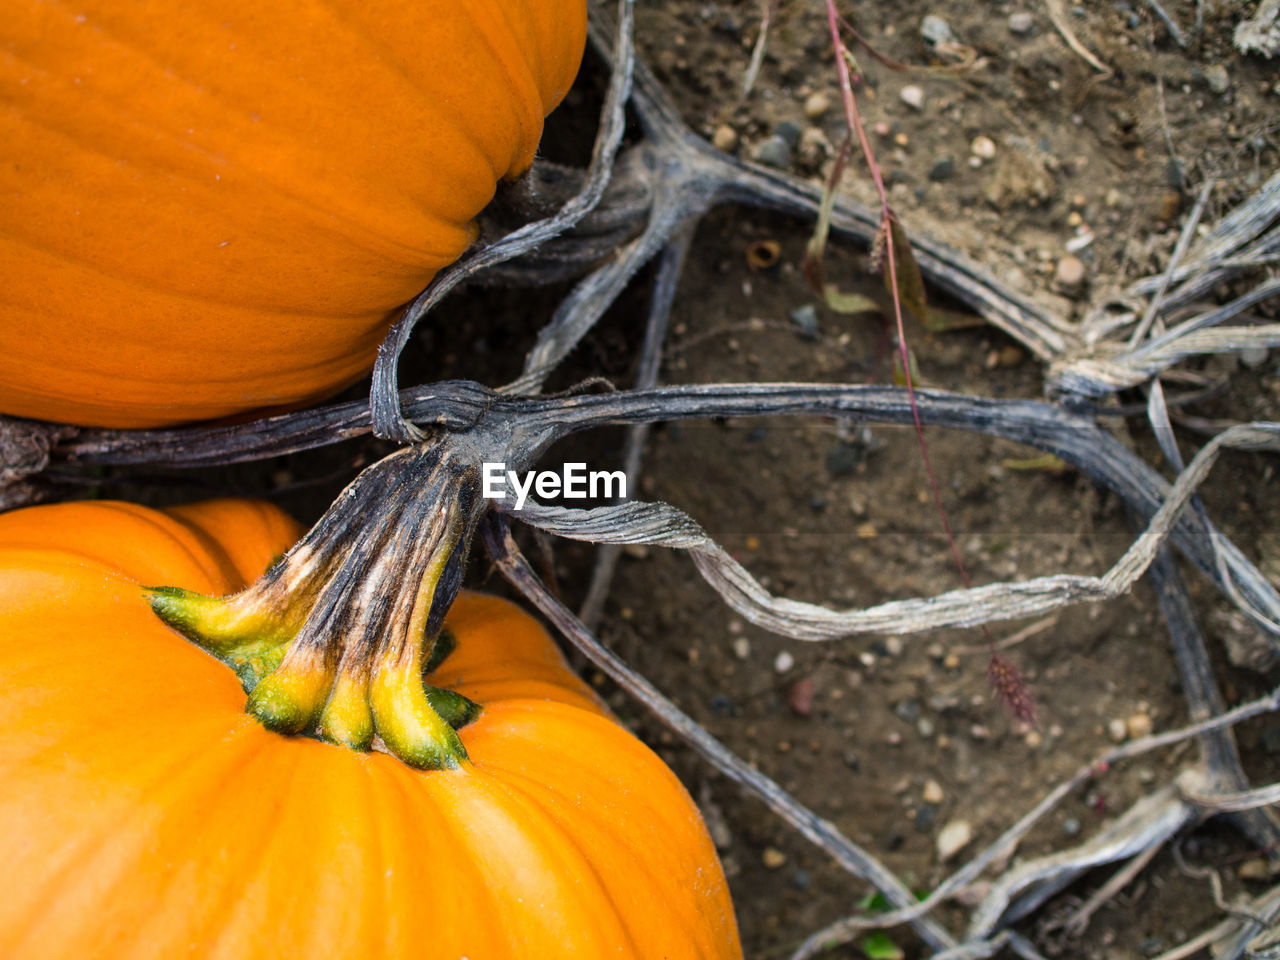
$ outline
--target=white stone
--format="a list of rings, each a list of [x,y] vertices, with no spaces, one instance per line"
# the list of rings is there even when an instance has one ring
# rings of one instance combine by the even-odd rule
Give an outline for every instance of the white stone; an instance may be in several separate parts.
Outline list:
[[[908,106],[915,110],[920,111],[924,110],[924,92],[922,88],[917,85],[906,85],[900,92],[900,99]]]
[[[979,135],[973,139],[970,145],[970,151],[976,157],[986,160],[994,158],[996,154],[996,145],[992,139],[984,135]]]
[[[966,820],[954,820],[944,826],[937,836],[936,845],[939,860],[944,863],[952,858],[971,842],[973,834],[971,825]]]

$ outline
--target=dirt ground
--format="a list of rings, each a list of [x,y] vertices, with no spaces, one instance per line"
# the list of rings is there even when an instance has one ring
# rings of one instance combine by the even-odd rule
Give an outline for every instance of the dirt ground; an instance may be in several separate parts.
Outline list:
[[[1232,28],[1253,4],[1165,0],[1164,8],[1189,34],[1199,9],[1204,31],[1183,50],[1142,0],[1092,0],[1064,8],[1067,24],[1112,73],[1103,76],[1065,43],[1041,3],[902,2],[874,7],[841,3],[841,10],[881,54],[912,65],[938,64],[920,29],[926,15],[945,20],[967,69],[894,72],[860,49],[858,102],[907,231],[962,249],[1003,281],[1067,316],[1167,262],[1183,214],[1207,177],[1218,181],[1204,219],[1210,223],[1277,169],[1280,141],[1280,73],[1277,62],[1233,50]],[[1067,610],[1043,623],[995,626],[997,642],[1035,627],[1006,652],[1026,676],[1038,706],[1038,726],[1018,726],[989,694],[984,636],[976,630],[805,645],[769,635],[731,615],[682,554],[633,548],[622,558],[600,632],[605,641],[724,742],[924,891],[1017,819],[1057,783],[1131,731],[1170,729],[1186,721],[1176,669],[1150,589],[1107,604]],[[817,420],[691,422],[656,428],[647,449],[640,494],[684,508],[776,593],[843,607],[935,594],[961,585],[928,494],[920,450],[910,430]],[[722,208],[704,220],[680,288],[661,376],[668,383],[763,380],[889,383],[892,336],[882,315],[841,316],[820,305],[799,272],[809,225],[743,208]],[[769,158],[804,176],[820,179],[844,133],[823,4],[780,1],[755,90],[739,95],[760,22],[761,3],[676,0],[637,5],[637,45],[695,130],[748,158]],[[964,561],[975,584],[1064,572],[1100,574],[1125,550],[1133,534],[1119,501],[1074,474],[1024,468],[1033,451],[988,438],[930,430],[926,438]],[[674,767],[709,816],[731,883],[748,958],[785,957],[809,932],[850,912],[869,891],[712,770],[597,676],[611,703]],[[1220,919],[1205,880],[1184,875],[1166,850],[1074,940],[1032,921],[1021,928],[1046,954],[1118,960],[1158,955]],[[562,291],[456,297],[411,345],[405,367],[499,384],[517,374],[524,349]],[[1042,367],[1001,333],[983,325],[934,335],[914,325],[907,330],[923,384],[993,397],[1042,397]],[[1204,492],[1209,514],[1280,584],[1280,495],[1273,457],[1226,455]],[[1189,744],[1118,766],[1073,796],[1019,847],[1017,857],[1039,855],[1084,839],[1195,756]],[[1187,412],[1210,420],[1280,419],[1280,357],[1257,363],[1218,362],[1231,389]],[[646,276],[632,299],[604,319],[561,382],[593,373],[630,382]],[[300,520],[313,519],[371,448],[322,465],[304,457],[274,468],[271,483]],[[1278,677],[1230,664],[1223,641],[1236,635],[1229,609],[1200,576],[1188,575],[1230,704],[1271,689]],[[1232,830],[1210,823],[1183,841],[1187,860],[1219,869],[1229,894],[1258,890],[1257,853]],[[1244,760],[1255,785],[1280,780],[1280,718],[1239,728]],[[571,458],[612,469],[620,456],[622,433],[598,433],[551,452],[544,465]],[[555,544],[556,577],[566,598],[580,601],[592,559],[588,547]],[[862,250],[832,248],[828,274],[845,288],[875,292]],[[1100,871],[1061,895],[1040,917],[1063,915],[1109,876]],[[936,844],[946,825],[967,823],[972,842],[944,865]],[[758,239],[780,244],[779,264],[753,272],[745,252]],[[874,200],[864,164],[854,162],[841,188],[865,203]],[[1115,422],[1155,462],[1154,446],[1140,417]],[[592,95],[572,95],[562,128],[587,122]],[[1063,285],[1062,260],[1074,255],[1084,271],[1079,285]],[[791,315],[815,307],[818,332],[801,330]],[[920,955],[911,933],[891,933],[908,957]],[[261,478],[243,471],[231,483],[260,493]],[[1274,322],[1280,304],[1255,309]],[[828,956],[862,957],[855,945]],[[1186,432],[1188,451],[1205,439]]]
[[[1105,78],[1068,47],[1041,5],[910,2],[840,9],[881,54],[912,65],[938,64],[921,33],[925,16],[939,17],[981,63],[962,72],[893,72],[860,50],[859,105],[906,228],[960,248],[1013,288],[1075,317],[1103,292],[1163,267],[1186,209],[1206,178],[1217,179],[1207,223],[1276,170],[1280,140],[1280,75],[1274,63],[1232,49],[1233,26],[1252,10],[1234,3],[1203,4],[1204,34],[1182,50],[1143,2],[1088,2],[1065,11],[1079,41],[1114,72]],[[622,560],[602,629],[603,638],[717,736],[925,892],[967,855],[941,864],[936,843],[944,826],[962,821],[972,828],[970,853],[991,840],[1062,779],[1113,744],[1113,725],[1164,730],[1186,721],[1175,664],[1150,589],[1109,604],[1065,611],[1009,650],[1038,701],[1038,727],[1018,727],[991,698],[980,631],[807,645],[770,636],[728,613],[682,555],[634,549]],[[641,494],[683,507],[777,593],[845,607],[933,594],[959,586],[911,431],[828,422],[773,421],[675,424],[656,430],[647,450]],[[844,317],[822,308],[799,274],[808,225],[732,207],[706,219],[681,286],[662,375],[666,382],[769,380],[888,382],[890,338],[882,317]],[[637,44],[694,129],[750,159],[768,156],[770,136],[799,137],[788,168],[820,179],[844,130],[823,4],[780,2],[754,92],[740,97],[762,4],[678,1],[638,6]],[[1067,572],[1101,574],[1133,536],[1121,504],[1079,477],[1018,468],[1033,452],[1000,441],[930,430],[927,440],[964,560],[975,583]],[[867,891],[617,696],[613,700],[683,777],[716,826],[749,958],[784,957],[810,931],[850,912]],[[1074,940],[1033,923],[1022,928],[1048,954],[1103,958],[1157,956],[1219,919],[1205,880],[1184,876],[1166,851]],[[1042,396],[1042,368],[1001,334],[987,327],[934,335],[907,330],[925,384],[989,396]],[[1042,854],[1085,838],[1195,755],[1190,745],[1121,765],[1070,799],[1018,848],[1020,858]],[[1280,515],[1274,460],[1239,455],[1224,462],[1206,492],[1211,514],[1272,577],[1280,578],[1280,537],[1262,519]],[[1250,368],[1227,362],[1231,391],[1193,412],[1209,419],[1277,418],[1280,380],[1275,358]],[[1228,609],[1201,578],[1189,577],[1232,704],[1269,688],[1278,678],[1230,666],[1222,649]],[[1229,829],[1209,824],[1183,843],[1188,859],[1219,868],[1230,892],[1261,889],[1239,872],[1258,855]],[[1240,729],[1246,765],[1257,784],[1280,776],[1280,719]],[[605,326],[588,347],[593,363],[626,380],[627,332]],[[846,287],[873,291],[862,252],[844,249],[829,257],[832,276]],[[557,546],[562,589],[584,582],[588,551]],[[744,251],[757,239],[782,245],[777,268],[751,272]],[[1106,879],[1102,871],[1067,892],[1041,916],[1061,915]],[[875,203],[865,166],[855,162],[841,187],[861,201]],[[802,306],[817,306],[819,336],[807,340],[789,318]],[[1085,271],[1082,285],[1066,289],[1056,271],[1073,249]],[[586,458],[614,458],[621,436],[594,438]],[[1150,453],[1150,438],[1140,417],[1116,425]],[[1164,7],[1189,33],[1197,7],[1176,1]],[[1016,622],[993,629],[998,641],[1029,626]],[[913,937],[901,931],[893,939],[913,957]],[[922,94],[919,109],[903,100],[912,85]],[[829,955],[862,956],[852,945]]]

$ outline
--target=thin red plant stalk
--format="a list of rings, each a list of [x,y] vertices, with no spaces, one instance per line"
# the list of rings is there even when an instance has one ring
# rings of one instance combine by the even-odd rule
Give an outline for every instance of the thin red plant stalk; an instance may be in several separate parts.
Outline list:
[[[898,281],[894,241],[894,228],[898,221],[889,204],[882,174],[866,134],[856,102],[844,44],[840,35],[840,18],[835,8],[835,0],[824,0],[832,39],[847,126],[855,132],[872,177],[881,208],[881,230],[884,235],[884,247],[904,379],[912,412],[913,422],[933,500],[938,511],[952,558],[966,589],[971,587],[971,581],[959,550],[941,494],[924,436],[911,373]],[[982,629],[990,650],[989,679],[1000,698],[1017,719],[1034,723],[1035,707],[1025,683],[1015,667],[997,651],[993,637],[984,625]]]

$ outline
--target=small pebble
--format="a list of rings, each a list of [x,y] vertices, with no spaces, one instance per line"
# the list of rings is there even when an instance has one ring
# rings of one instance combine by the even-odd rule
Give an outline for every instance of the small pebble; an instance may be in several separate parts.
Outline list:
[[[731,153],[736,149],[739,139],[738,134],[730,125],[722,124],[715,129],[713,136],[713,145],[719,150],[726,153]]]
[[[944,798],[944,793],[942,788],[936,780],[930,779],[925,784],[922,791],[922,798],[923,802],[936,805],[941,803]]]
[[[1269,349],[1264,346],[1248,347],[1240,351],[1238,355],[1242,364],[1247,368],[1256,370],[1263,367],[1267,364],[1269,357]]]
[[[1162,193],[1156,200],[1154,214],[1157,219],[1166,223],[1172,223],[1177,219],[1183,204],[1183,194],[1177,190],[1171,190]]]
[[[992,139],[984,135],[979,135],[973,139],[970,145],[970,151],[974,156],[984,160],[988,160],[994,158],[996,154],[996,145]]]
[[[1227,69],[1221,64],[1211,64],[1204,69],[1204,78],[1210,90],[1214,93],[1219,95],[1227,93],[1232,85]]]
[[[951,179],[954,175],[955,171],[955,159],[950,155],[946,155],[935,161],[928,174],[929,180],[935,182],[944,182]]]
[[[1125,720],[1118,718],[1114,718],[1108,722],[1107,729],[1108,735],[1113,742],[1118,743],[1123,743],[1127,736],[1127,726]]]
[[[947,20],[935,14],[929,14],[924,17],[921,23],[920,33],[925,42],[931,47],[941,43],[954,43],[956,38]]]
[[[773,136],[779,137],[783,140],[793,149],[798,145],[801,134],[800,126],[795,123],[790,121],[783,121],[776,124],[772,132]]]
[[[865,451],[860,445],[840,441],[828,452],[825,463],[826,468],[831,475],[837,477],[847,476],[853,473],[863,458]]]
[[[806,118],[812,121],[820,118],[830,109],[830,99],[825,93],[815,92],[806,99],[803,106],[803,111]]]
[[[1087,227],[1082,227],[1082,232],[1066,241],[1064,246],[1067,251],[1073,254],[1085,249],[1094,242],[1095,237],[1092,231]]]
[[[1085,267],[1082,261],[1074,256],[1065,256],[1058,261],[1055,271],[1054,278],[1055,285],[1063,290],[1074,290],[1082,284],[1085,276]]]
[[[895,714],[901,719],[907,722],[913,723],[920,717],[920,706],[918,701],[914,698],[908,698],[898,702],[894,707]]]
[[[954,820],[945,825],[939,833],[935,843],[940,862],[947,862],[972,841],[972,826],[965,820]]]
[[[791,311],[789,317],[792,323],[796,326],[801,337],[810,340],[816,340],[820,334],[817,308],[811,304],[805,304]]]
[[[760,164],[780,169],[790,168],[792,157],[792,147],[782,136],[774,135],[766,139],[755,148],[754,159]]]
[[[815,167],[819,165],[825,157],[831,153],[831,146],[822,130],[816,127],[808,127],[801,135],[798,150],[799,159],[802,163]]]
[[[1081,827],[1079,820],[1075,818],[1068,818],[1063,822],[1062,827],[1064,833],[1069,837],[1073,837],[1079,834]]]
[[[926,803],[914,812],[914,823],[917,830],[922,833],[927,833],[931,832],[935,824],[937,816],[937,807]]]
[[[804,677],[791,685],[788,694],[788,703],[793,713],[801,717],[808,717],[812,712],[815,693],[815,686],[812,677]]]
[[[919,85],[905,85],[900,92],[900,99],[908,106],[915,110],[920,111],[924,110],[924,91]]]
[[[785,650],[778,653],[774,661],[774,668],[777,673],[782,674],[788,672],[794,665],[794,658],[792,654]]]
[[[1151,734],[1153,727],[1151,718],[1146,713],[1136,713],[1127,718],[1126,723],[1127,734],[1130,739],[1135,739],[1146,736]]]
[[[750,656],[751,650],[751,646],[749,641],[746,637],[738,636],[732,642],[732,648],[735,656],[741,660],[746,660]]]
[[[1027,732],[1024,737],[1024,742],[1027,747],[1033,749],[1040,747],[1043,741],[1040,733],[1034,729]]]
[[[772,870],[784,866],[787,860],[786,854],[774,847],[766,847],[762,854],[761,861],[765,867]]]
[[[917,731],[921,738],[926,739],[932,738],[936,729],[934,723],[926,717],[921,717],[916,724]]]
[[[1032,31],[1034,24],[1034,20],[1033,15],[1029,12],[1021,11],[1010,14],[1008,18],[1008,28],[1010,32],[1016,35],[1027,35]]]
[[[892,127],[888,122],[880,121],[874,124],[873,129],[877,136],[884,137],[888,137],[892,132]]]

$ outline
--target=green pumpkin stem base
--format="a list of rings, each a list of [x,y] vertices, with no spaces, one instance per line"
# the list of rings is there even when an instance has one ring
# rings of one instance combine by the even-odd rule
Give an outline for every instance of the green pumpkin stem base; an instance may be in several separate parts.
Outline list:
[[[467,548],[482,507],[477,470],[431,445],[400,450],[366,470],[349,485],[312,530],[253,584],[238,594],[216,599],[170,586],[147,588],[152,609],[167,624],[235,669],[248,695],[246,710],[271,729],[288,734],[307,733],[360,751],[380,746],[410,765],[426,769],[457,768],[468,758],[455,730],[477,717],[480,707],[462,695],[428,685],[424,679],[452,649],[453,639],[442,628],[443,618],[458,591]]]

